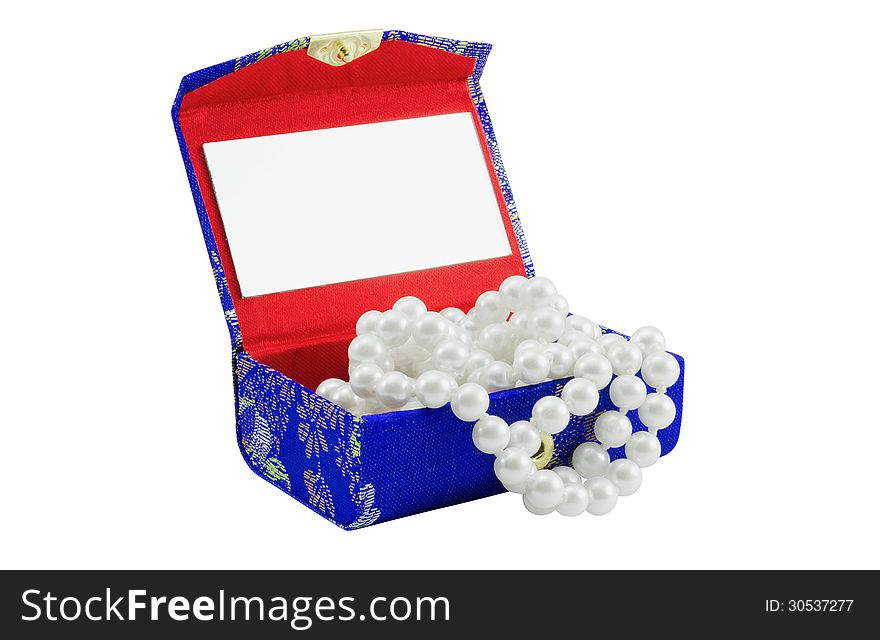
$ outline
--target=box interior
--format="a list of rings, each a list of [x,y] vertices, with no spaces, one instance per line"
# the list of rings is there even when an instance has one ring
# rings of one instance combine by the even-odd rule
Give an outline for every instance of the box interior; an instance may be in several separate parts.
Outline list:
[[[402,295],[417,295],[433,310],[455,305],[467,309],[481,292],[497,287],[509,275],[527,273],[485,135],[479,137],[512,253],[507,256],[410,272],[251,297],[242,297],[204,155],[204,143],[454,113],[470,113],[479,132],[484,132],[469,85],[475,59],[410,42],[384,41],[379,48],[348,65],[334,68],[310,57],[302,50],[276,54],[229,74],[184,95],[179,114],[180,127],[206,209],[234,305],[245,349],[255,358],[313,389],[325,377],[347,377],[346,343],[351,339],[356,318],[369,309],[387,309]],[[332,238],[300,238],[298,242],[327,242],[327,251],[333,251]],[[296,241],[291,244],[291,259],[296,261]]]

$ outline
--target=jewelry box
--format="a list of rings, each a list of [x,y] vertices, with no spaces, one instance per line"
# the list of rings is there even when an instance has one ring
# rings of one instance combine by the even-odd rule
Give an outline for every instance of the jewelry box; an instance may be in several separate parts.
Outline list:
[[[493,472],[493,457],[482,454],[471,442],[471,425],[458,420],[448,408],[407,410],[356,417],[312,391],[329,376],[347,379],[347,347],[359,316],[370,309],[388,309],[400,296],[418,296],[434,311],[453,306],[468,310],[481,292],[496,288],[509,275],[535,273],[479,82],[491,45],[394,31],[357,32],[301,38],[185,75],[171,110],[173,121],[231,339],[237,437],[244,460],[257,475],[343,529],[353,529],[504,492]],[[576,419],[533,457],[538,467],[570,464],[574,447],[593,437],[595,416],[612,407],[605,388],[595,413]],[[490,412],[510,422],[527,418],[539,397],[560,393],[566,378],[492,393]],[[666,391],[678,410],[674,424],[658,433],[664,456],[678,441],[682,412],[684,361],[676,356],[683,370],[678,382]],[[478,244],[465,247],[462,225],[477,232]],[[622,448],[610,450],[612,460],[622,456]],[[633,428],[645,427],[633,416]],[[574,313],[583,301],[572,300]]]

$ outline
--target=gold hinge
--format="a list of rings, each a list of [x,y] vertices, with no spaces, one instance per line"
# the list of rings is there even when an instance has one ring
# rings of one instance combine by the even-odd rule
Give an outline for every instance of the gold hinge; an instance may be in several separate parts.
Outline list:
[[[342,66],[378,48],[382,42],[383,30],[358,31],[318,35],[310,37],[310,42],[307,52],[309,56],[332,66]]]

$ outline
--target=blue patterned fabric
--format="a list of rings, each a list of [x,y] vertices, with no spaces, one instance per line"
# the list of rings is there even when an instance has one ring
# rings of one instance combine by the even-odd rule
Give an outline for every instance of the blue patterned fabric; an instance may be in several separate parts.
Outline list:
[[[238,357],[236,374],[239,441],[244,458],[256,473],[343,528],[352,529],[503,492],[492,470],[494,458],[477,451],[471,440],[472,426],[457,419],[449,408],[412,410],[357,418],[290,379],[243,353]],[[530,418],[532,405],[542,396],[559,395],[567,379],[493,393],[489,412],[511,422]],[[554,438],[554,452],[549,466],[570,465],[572,452],[581,442],[596,441],[593,426],[599,413],[612,408],[607,388],[602,391],[600,404],[594,414],[573,419],[568,428]],[[676,404],[678,415],[671,426],[658,432],[664,456],[672,450],[678,441],[682,413],[684,361],[676,355],[683,370],[680,380],[666,391]],[[634,411],[629,413],[635,430],[645,430]],[[609,450],[613,460],[623,456],[623,447]]]
[[[172,108],[172,116],[232,343],[238,441],[243,456],[253,472],[340,527],[352,529],[496,494],[504,490],[492,471],[493,457],[480,453],[471,442],[471,426],[456,419],[449,407],[398,412],[357,418],[274,369],[257,361],[243,349],[238,321],[209,220],[177,117],[184,95],[220,77],[276,54],[308,48],[308,38],[301,38],[186,75]],[[475,58],[475,70],[469,84],[516,235],[528,276],[535,274],[479,83],[490,45],[430,37],[399,31],[387,31],[384,40],[402,40]],[[490,412],[510,422],[528,418],[535,401],[542,396],[560,393],[565,379],[491,394]],[[599,412],[611,408],[606,388],[596,413],[573,420],[567,429],[556,436],[550,466],[569,464],[574,447],[587,440],[595,440],[592,427]],[[672,425],[658,433],[665,456],[678,441],[682,413],[684,361],[676,355],[683,369],[681,379],[667,391],[679,411]],[[635,429],[644,429],[635,415],[631,414]],[[621,457],[623,449],[611,450],[612,458]]]

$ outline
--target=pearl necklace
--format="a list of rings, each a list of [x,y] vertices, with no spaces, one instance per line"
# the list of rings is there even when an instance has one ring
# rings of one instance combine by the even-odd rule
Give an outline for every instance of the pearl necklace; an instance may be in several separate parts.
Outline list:
[[[356,415],[425,407],[438,408],[450,403],[453,414],[464,422],[473,422],[472,439],[478,450],[495,456],[494,473],[508,491],[522,494],[525,507],[534,514],[545,515],[555,511],[566,516],[607,514],[622,496],[632,495],[642,484],[642,468],[653,465],[662,453],[656,431],[667,427],[675,420],[676,407],[665,391],[677,381],[681,371],[677,360],[667,352],[664,334],[654,327],[641,327],[629,338],[606,332],[584,316],[568,315],[569,304],[548,278],[511,276],[497,290],[483,293],[468,314],[454,307],[431,313],[417,297],[401,297],[388,312],[368,311],[357,320],[356,336],[349,345],[349,383],[332,377],[318,385],[317,393]],[[572,416],[584,416],[594,412],[605,387],[616,410],[599,414],[593,427],[598,442],[584,442],[575,449],[571,465],[538,470],[534,456],[568,425]],[[560,397],[546,396],[535,402],[530,420],[507,424],[502,418],[488,414],[490,392],[574,375],[564,386]],[[634,410],[648,430],[634,432],[627,413]],[[626,456],[611,463],[608,449],[623,446]],[[656,389],[650,395],[645,383]]]

